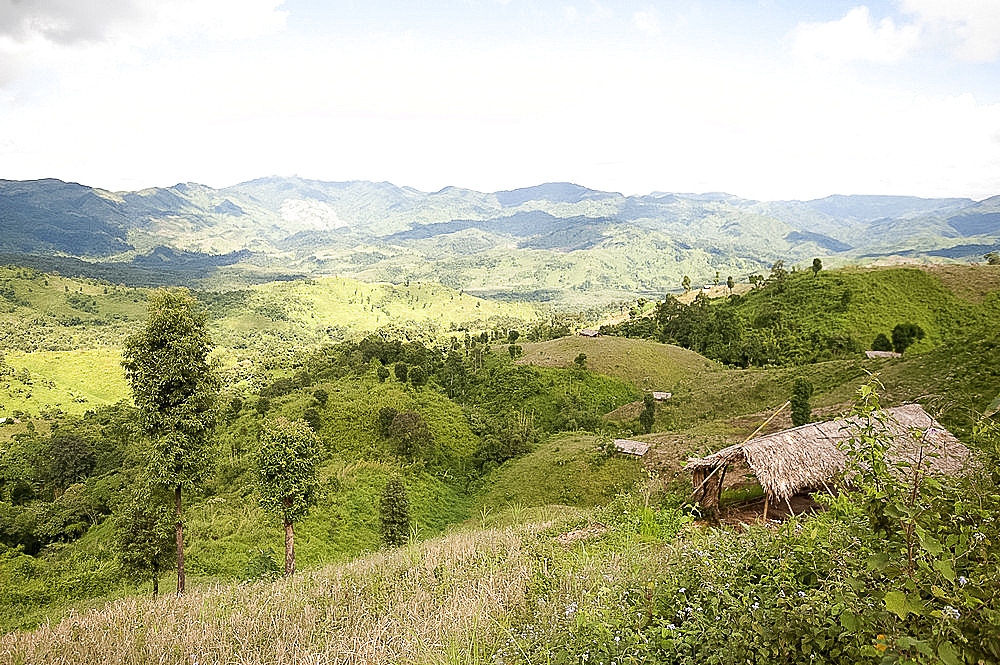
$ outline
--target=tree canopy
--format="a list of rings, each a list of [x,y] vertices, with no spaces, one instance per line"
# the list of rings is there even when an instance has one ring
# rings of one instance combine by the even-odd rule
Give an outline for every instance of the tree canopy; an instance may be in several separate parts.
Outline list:
[[[216,401],[221,382],[209,357],[212,346],[206,327],[205,315],[197,310],[197,301],[185,290],[171,291],[159,290],[150,295],[148,319],[143,328],[125,341],[122,362],[137,410],[138,426],[149,444],[147,474],[149,481],[174,490],[175,497],[178,592],[184,591],[183,532],[181,492],[184,487],[193,487],[207,466],[210,456],[210,439],[216,416]]]
[[[313,431],[305,421],[293,421],[280,417],[265,422],[257,464],[260,505],[281,517],[285,530],[285,572],[287,576],[295,571],[293,522],[306,515],[318,499],[318,486],[317,469],[319,454],[319,441]]]

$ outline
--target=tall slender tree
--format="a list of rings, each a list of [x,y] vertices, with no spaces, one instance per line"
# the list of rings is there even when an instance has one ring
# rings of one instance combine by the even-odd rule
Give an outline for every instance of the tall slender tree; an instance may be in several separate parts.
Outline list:
[[[261,505],[282,517],[285,534],[285,575],[292,575],[295,570],[294,537],[294,522],[307,514],[318,498],[318,483],[317,472],[319,445],[316,435],[305,421],[291,421],[281,417],[265,422],[257,466]]]
[[[791,401],[791,411],[793,426],[797,427],[811,422],[811,409],[810,400],[814,390],[813,384],[803,377],[795,378],[793,386]]]
[[[212,346],[206,327],[205,315],[197,310],[197,302],[186,290],[172,291],[159,290],[150,295],[148,319],[143,328],[125,341],[122,363],[138,413],[137,424],[149,446],[147,474],[150,482],[171,489],[174,495],[176,552],[177,556],[177,592],[183,592],[185,584],[184,561],[182,489],[192,489],[209,463],[211,435],[216,419],[216,402],[221,384],[209,356]]]

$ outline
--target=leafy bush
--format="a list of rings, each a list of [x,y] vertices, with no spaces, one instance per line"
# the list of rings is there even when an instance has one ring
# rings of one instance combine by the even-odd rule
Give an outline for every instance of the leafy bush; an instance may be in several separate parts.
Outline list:
[[[410,506],[405,486],[400,476],[393,476],[386,484],[382,492],[379,503],[380,511],[380,533],[384,544],[389,547],[397,547],[406,543],[410,534]]]

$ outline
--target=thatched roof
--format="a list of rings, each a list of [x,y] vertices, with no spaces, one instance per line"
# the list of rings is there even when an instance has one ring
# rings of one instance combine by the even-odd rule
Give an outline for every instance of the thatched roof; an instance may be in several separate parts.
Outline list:
[[[865,352],[866,356],[871,359],[876,358],[898,358],[902,356],[902,354],[897,352],[887,351],[881,351],[869,350]]]
[[[743,444],[734,445],[702,458],[689,458],[686,469],[710,469],[742,460],[750,467],[764,489],[774,498],[787,499],[802,489],[821,486],[846,468],[846,456],[839,446],[858,432],[859,423],[855,417],[833,421],[814,423],[755,438]],[[888,454],[895,461],[921,462],[930,473],[954,474],[969,464],[970,453],[965,446],[926,413],[920,405],[912,404],[884,410],[886,420],[873,422],[874,427],[887,432],[893,440]]]
[[[651,446],[649,443],[625,439],[615,439],[613,443],[618,452],[639,456],[644,456],[648,451]]]

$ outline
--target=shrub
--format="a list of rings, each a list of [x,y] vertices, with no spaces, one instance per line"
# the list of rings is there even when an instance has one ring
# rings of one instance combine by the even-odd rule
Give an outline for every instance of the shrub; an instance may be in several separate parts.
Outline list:
[[[393,476],[386,484],[382,492],[380,500],[380,531],[383,543],[389,547],[397,547],[406,543],[409,537],[411,521],[409,499],[402,479],[398,476]]]

